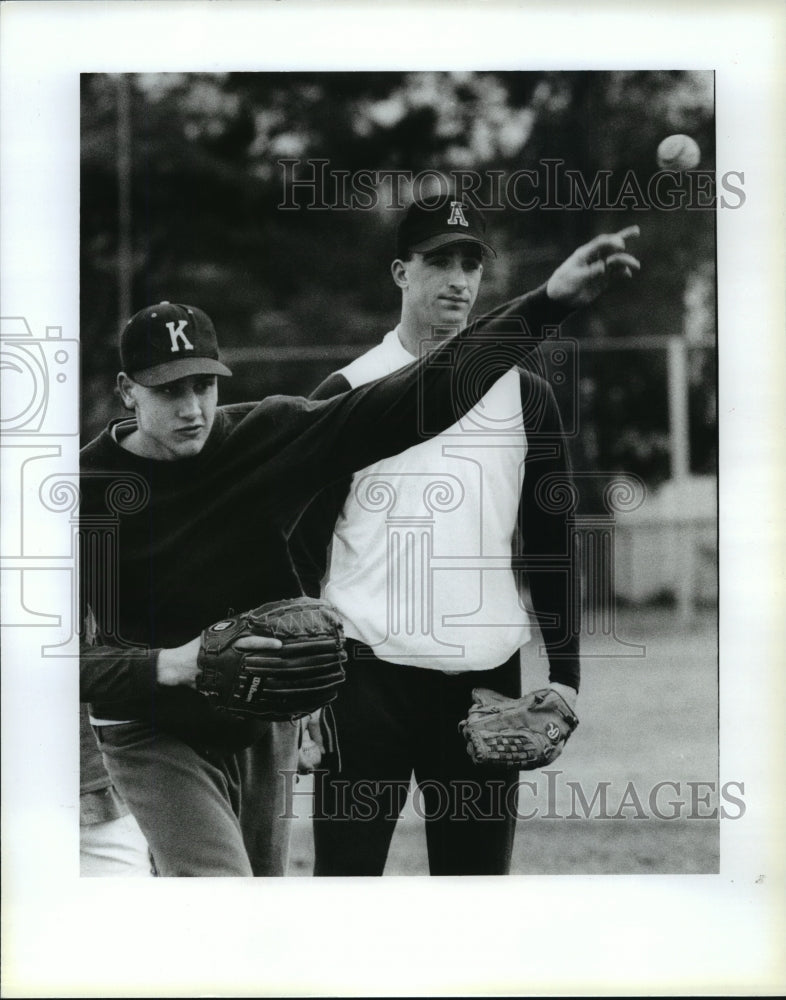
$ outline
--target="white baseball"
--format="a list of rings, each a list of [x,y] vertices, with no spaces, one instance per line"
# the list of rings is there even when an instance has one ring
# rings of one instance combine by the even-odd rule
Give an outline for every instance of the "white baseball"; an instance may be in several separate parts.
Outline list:
[[[666,170],[689,170],[695,168],[699,163],[701,156],[700,148],[693,138],[684,134],[673,134],[662,140],[657,149],[657,161],[660,168]]]

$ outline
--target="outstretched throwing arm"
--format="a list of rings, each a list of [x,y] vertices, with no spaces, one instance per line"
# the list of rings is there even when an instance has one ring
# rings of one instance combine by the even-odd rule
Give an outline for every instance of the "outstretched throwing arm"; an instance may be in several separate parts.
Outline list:
[[[555,270],[547,284],[548,297],[573,309],[591,303],[612,284],[632,278],[634,273],[640,271],[640,262],[628,250],[628,242],[640,235],[640,227],[633,225],[613,234],[602,234],[580,247]]]

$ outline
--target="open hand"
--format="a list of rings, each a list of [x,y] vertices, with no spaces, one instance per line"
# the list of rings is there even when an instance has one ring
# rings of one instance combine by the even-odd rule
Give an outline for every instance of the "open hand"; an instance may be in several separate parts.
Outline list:
[[[640,228],[636,224],[613,234],[602,234],[579,248],[555,270],[547,284],[547,295],[553,300],[574,308],[591,303],[614,282],[632,278],[634,273],[640,270],[640,262],[627,251],[627,242],[640,235]]]

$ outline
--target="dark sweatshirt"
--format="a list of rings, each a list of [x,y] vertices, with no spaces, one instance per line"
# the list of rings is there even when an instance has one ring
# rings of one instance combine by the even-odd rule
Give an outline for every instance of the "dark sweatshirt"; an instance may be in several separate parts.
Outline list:
[[[322,488],[452,425],[480,399],[494,381],[536,347],[543,324],[561,321],[566,311],[548,300],[543,287],[482,317],[419,361],[391,375],[323,402],[275,395],[260,402],[218,407],[212,432],[199,455],[171,462],[141,458],[115,441],[136,428],[134,419],[115,421],[82,450],[80,523],[81,591],[84,621],[89,607],[96,624],[95,642],[81,646],[81,700],[89,702],[93,718],[121,720],[140,719],[193,743],[231,749],[254,742],[256,723],[226,719],[213,711],[199,693],[185,686],[167,687],[155,683],[158,650],[187,643],[211,622],[270,600],[295,596],[302,592],[286,539],[306,505]]]

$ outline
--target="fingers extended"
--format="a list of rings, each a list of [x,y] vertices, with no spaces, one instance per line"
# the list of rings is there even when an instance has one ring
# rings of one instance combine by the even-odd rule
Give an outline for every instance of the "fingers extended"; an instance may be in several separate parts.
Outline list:
[[[246,651],[251,650],[279,650],[282,646],[282,642],[278,639],[264,636],[248,635],[239,639],[233,644],[235,648]]]
[[[639,271],[641,266],[639,261],[631,255],[626,253],[617,253],[609,256],[605,259],[606,266],[609,270],[620,271],[626,271],[630,273],[633,271]]]
[[[614,234],[601,234],[590,241],[578,251],[585,261],[591,262],[617,252],[624,252],[626,248],[626,239],[640,235],[639,226],[630,226]]]
[[[624,241],[628,239],[640,236],[640,227],[637,225],[632,225],[617,232],[615,235]]]

